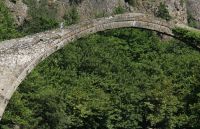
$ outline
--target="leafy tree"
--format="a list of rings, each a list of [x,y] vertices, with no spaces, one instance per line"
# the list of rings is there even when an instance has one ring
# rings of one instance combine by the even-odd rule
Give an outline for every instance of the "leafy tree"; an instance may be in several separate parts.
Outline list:
[[[140,128],[181,129],[185,128],[190,129],[199,129],[199,98],[200,61],[199,52],[177,40],[161,41],[156,34],[152,32],[126,28],[126,29],[111,30],[92,35],[72,43],[55,53],[38,65],[21,85],[9,104],[2,121],[0,128],[5,129],[17,125],[21,128],[28,129],[101,129],[136,129]]]
[[[200,45],[200,32],[195,30],[189,29],[181,28],[177,27],[179,28],[175,28],[174,27],[173,32],[178,39],[179,37],[179,39],[188,43],[192,45]]]

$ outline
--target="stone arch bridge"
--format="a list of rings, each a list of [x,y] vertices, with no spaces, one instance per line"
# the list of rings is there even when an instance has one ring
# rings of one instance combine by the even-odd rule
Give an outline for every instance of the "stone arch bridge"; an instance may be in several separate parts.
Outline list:
[[[43,32],[21,38],[14,39],[0,42],[0,119],[1,119],[4,111],[11,97],[17,88],[20,84],[36,65],[51,54],[65,45],[75,40],[84,36],[109,29],[128,27],[142,28],[151,30],[166,34],[166,35],[173,36],[172,29],[173,28],[179,25],[162,20],[149,15],[137,13],[126,13],[128,14],[123,14],[112,16],[105,18],[101,18],[87,21],[74,25],[68,27],[63,29],[59,29],[48,31]],[[183,27],[188,27],[185,25],[181,25]]]

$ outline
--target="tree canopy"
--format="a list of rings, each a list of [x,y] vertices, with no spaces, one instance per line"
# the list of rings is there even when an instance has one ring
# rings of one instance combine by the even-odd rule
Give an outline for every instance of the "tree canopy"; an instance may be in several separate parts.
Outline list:
[[[72,43],[55,53],[38,65],[20,86],[11,100],[1,122],[0,129],[14,128],[16,126],[25,129],[118,129],[145,129],[149,128],[166,129],[199,129],[200,111],[200,73],[200,53],[184,43],[173,39],[168,41],[163,41],[153,32],[134,29],[118,29],[103,32],[86,37]]]

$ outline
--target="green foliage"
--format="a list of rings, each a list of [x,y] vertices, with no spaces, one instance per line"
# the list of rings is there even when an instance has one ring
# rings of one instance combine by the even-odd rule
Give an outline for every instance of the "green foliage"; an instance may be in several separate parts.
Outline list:
[[[14,128],[15,124],[18,125],[23,126],[27,128],[30,128],[34,126],[31,124],[31,126],[30,127],[30,123],[33,123],[35,119],[32,119],[33,115],[32,111],[27,107],[25,106],[27,102],[23,99],[23,95],[21,94],[17,91],[13,97],[13,98],[10,102],[10,110],[5,114],[5,118],[4,121],[1,121],[1,125],[3,126],[0,126],[1,129],[7,129]],[[11,121],[13,122],[10,122]],[[5,125],[7,126],[4,126]]]
[[[137,5],[136,4],[137,0],[126,0],[124,1],[133,6]]]
[[[79,4],[84,0],[69,0],[69,1],[71,5],[75,4]]]
[[[21,30],[25,35],[30,34],[31,34],[47,30],[52,29],[58,27],[58,22],[53,19],[46,17],[35,17],[34,20],[28,21],[25,22],[23,26],[18,29]]]
[[[185,42],[189,42],[187,43],[195,45],[200,45],[200,32],[195,30],[180,28],[175,28],[173,29],[173,33],[174,33],[176,37]]]
[[[158,7],[158,11],[156,12],[156,16],[164,19],[168,21],[169,19],[170,21],[171,17],[167,8],[165,4],[164,3],[160,3],[160,5]]]
[[[29,9],[29,11],[28,13],[30,17],[30,19],[26,21],[25,22],[19,29],[21,31],[26,35],[29,34],[31,34],[47,30],[52,29],[58,27],[59,23],[56,19],[57,19],[57,9],[56,5],[52,6],[48,6],[48,0],[40,0],[42,1],[38,3],[37,1],[33,0],[24,0],[24,2],[28,5]]]
[[[186,1],[187,0],[180,0],[180,5],[183,7]]]
[[[190,13],[188,13],[188,17],[187,18],[189,27],[190,26],[196,28],[198,28],[198,23]]]
[[[65,25],[68,25],[66,26],[71,25],[77,23],[79,20],[79,15],[76,7],[74,5],[68,13],[65,13],[64,19],[65,21]]]
[[[21,85],[9,104],[7,110],[4,115],[0,128],[5,129],[17,125],[25,129],[120,129],[144,129],[148,128],[167,129],[199,129],[200,82],[200,58],[199,53],[181,42],[174,40],[163,43],[154,33],[133,29],[119,29],[99,33],[79,40],[69,45],[55,53],[38,65]]]
[[[39,32],[55,28],[59,26],[59,22],[62,20],[59,21],[57,17],[58,13],[56,12],[58,11],[57,4],[50,5],[48,4],[48,0],[43,0],[40,2],[38,2],[34,0],[24,0],[24,1],[29,7],[29,14],[31,17],[30,19],[26,21],[24,25],[20,27],[20,30],[26,34],[30,34]],[[76,5],[72,5],[71,9],[64,15],[63,20],[65,21],[65,25],[69,25],[74,24],[78,22],[79,18],[78,12],[76,8]],[[80,1],[70,1],[73,2],[82,2]]]
[[[115,8],[113,14],[122,14],[126,12],[125,8],[121,6],[119,6]]]
[[[9,11],[5,6],[3,2],[4,1],[0,1],[0,41],[3,40],[9,39],[12,38],[19,37],[20,35],[20,34],[16,29],[14,25],[13,20]]]
[[[99,18],[106,17],[109,15],[105,13],[107,12],[103,11],[100,11],[102,12],[98,12],[95,14],[95,18]]]

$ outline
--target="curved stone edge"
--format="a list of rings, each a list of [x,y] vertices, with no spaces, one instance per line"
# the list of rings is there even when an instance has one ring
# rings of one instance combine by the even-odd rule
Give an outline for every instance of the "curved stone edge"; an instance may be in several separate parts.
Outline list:
[[[60,33],[60,38],[56,39],[54,45],[49,49],[39,55],[38,57],[31,61],[31,63],[26,67],[24,69],[20,74],[20,75],[15,78],[15,81],[13,81],[11,86],[9,86],[9,91],[7,91],[3,94],[0,94],[0,119],[6,107],[9,101],[9,100],[17,88],[20,84],[25,78],[34,68],[37,64],[53,53],[67,44],[75,40],[80,38],[97,32],[106,30],[111,29],[129,27],[142,28],[157,31],[169,35],[173,36],[170,27],[167,23],[156,20],[150,21],[153,19],[145,19],[147,15],[143,15],[140,17],[142,15],[137,15],[138,16],[134,17],[135,15],[131,14],[126,14],[124,15],[119,15],[112,17],[105,18],[93,20],[91,21],[87,21],[80,24],[71,26],[64,30],[54,30],[55,32]],[[5,43],[9,43],[9,41],[4,41],[4,43],[3,43],[6,47],[10,48],[13,44],[13,42],[17,40],[16,39],[10,40],[10,45]],[[32,36],[26,36],[30,38],[43,34],[43,33],[39,33]],[[51,31],[46,31],[45,33],[51,33]],[[23,41],[23,38],[20,38],[19,41]],[[3,45],[0,45],[0,49],[3,46]],[[69,32],[67,33],[64,32]]]

